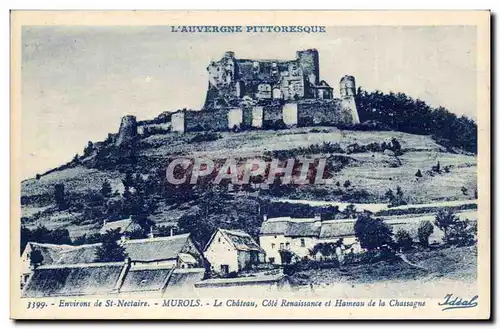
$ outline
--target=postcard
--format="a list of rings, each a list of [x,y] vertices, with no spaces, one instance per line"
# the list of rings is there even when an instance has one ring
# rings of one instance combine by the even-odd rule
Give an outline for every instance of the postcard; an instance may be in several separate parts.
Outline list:
[[[490,319],[490,268],[490,11],[11,11],[11,283],[11,318],[16,319],[447,319]]]

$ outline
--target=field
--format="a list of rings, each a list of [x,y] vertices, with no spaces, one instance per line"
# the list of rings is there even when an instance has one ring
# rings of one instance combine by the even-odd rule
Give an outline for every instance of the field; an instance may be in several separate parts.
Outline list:
[[[401,261],[391,262],[384,261],[373,264],[368,264],[344,266],[341,270],[335,268],[331,269],[310,270],[297,273],[291,277],[302,281],[312,283],[314,295],[328,295],[338,297],[363,297],[374,296],[390,298],[399,296],[408,298],[414,295],[420,297],[442,297],[443,291],[474,295],[477,290],[476,284],[477,262],[477,247],[451,248],[446,248],[430,251],[415,251],[407,255],[408,259],[417,265],[426,268],[422,269],[412,266]],[[302,288],[309,290],[311,286]]]

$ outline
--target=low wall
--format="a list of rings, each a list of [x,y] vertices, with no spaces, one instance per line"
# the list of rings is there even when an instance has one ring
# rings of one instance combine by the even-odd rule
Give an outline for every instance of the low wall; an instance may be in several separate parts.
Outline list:
[[[228,110],[214,110],[210,111],[185,111],[185,130],[189,132],[190,131],[223,131],[228,129]]]

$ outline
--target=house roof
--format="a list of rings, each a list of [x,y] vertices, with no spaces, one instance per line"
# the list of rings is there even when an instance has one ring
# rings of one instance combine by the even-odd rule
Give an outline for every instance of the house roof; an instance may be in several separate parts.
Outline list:
[[[62,251],[67,250],[72,248],[74,246],[66,245],[62,245],[46,244],[34,242],[28,242],[24,252],[28,250],[38,250],[41,252],[44,262],[44,263],[51,264],[56,262],[59,258]]]
[[[355,235],[354,228],[355,220],[331,220],[329,221],[324,221],[321,226],[319,237],[321,239],[335,238],[338,237],[353,236]]]
[[[233,230],[221,229],[219,228],[212,236],[210,240],[206,245],[205,250],[206,250],[213,240],[218,231],[226,238],[226,239],[236,250],[241,251],[254,251],[263,252],[263,251],[254,239],[247,233],[243,231],[239,230]]]
[[[102,227],[100,230],[100,234],[104,234],[109,230],[113,230],[120,229],[120,233],[123,233],[132,231],[138,228],[140,228],[141,227],[130,218],[127,219],[119,220],[118,221],[106,222]]]
[[[105,263],[41,266],[36,269],[23,290],[23,297],[31,298],[36,297],[76,296],[95,295],[108,295],[112,293],[121,293],[119,294],[162,292],[176,296],[194,291],[194,284],[203,279],[205,268],[191,269],[175,269],[171,267],[144,265],[128,268],[122,282],[119,278],[122,271],[127,269],[124,263],[119,263]]]
[[[151,238],[120,241],[129,257],[134,261],[154,261],[161,260],[176,259],[188,240],[190,234],[184,234],[165,237]],[[56,264],[69,264],[92,263],[95,261],[95,255],[100,243],[77,246],[67,245],[55,245],[35,243],[30,242],[33,248],[41,250],[44,258],[43,265]]]
[[[137,261],[148,261],[172,259],[176,259],[188,241],[190,234],[183,234],[181,235],[177,235],[166,237],[142,239],[127,240],[123,244],[126,252],[131,259]]]
[[[195,284],[203,279],[205,272],[204,268],[198,268],[194,269],[175,269],[172,274],[168,282],[167,288],[166,288],[162,296],[170,296],[174,297],[185,296],[191,294],[195,292]]]
[[[125,292],[123,293],[132,292],[159,291],[165,286],[166,282],[170,275],[173,270],[171,267],[167,268],[156,268],[152,267],[146,268],[142,268],[131,268],[128,272],[125,277],[122,285],[120,288],[120,292]]]
[[[23,292],[23,297],[71,296],[92,295],[102,295],[110,293],[114,288],[124,263],[104,263],[86,264],[41,266],[35,269]]]
[[[183,262],[193,264],[197,264],[198,262],[193,256],[193,255],[186,253],[179,253],[179,257]]]
[[[314,218],[303,218],[281,217],[276,218],[271,218],[263,222],[261,227],[260,234],[263,235],[283,235],[293,237],[315,237],[319,236],[321,228],[321,220]]]
[[[66,264],[89,263],[93,263],[95,260],[97,248],[102,244],[98,243],[99,244],[93,244],[78,246],[74,246],[73,248],[69,248],[60,252],[58,260],[54,263],[59,264]]]

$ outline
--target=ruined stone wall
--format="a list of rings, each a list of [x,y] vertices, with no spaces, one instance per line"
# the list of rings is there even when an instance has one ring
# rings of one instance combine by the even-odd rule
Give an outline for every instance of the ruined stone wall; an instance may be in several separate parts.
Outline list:
[[[223,131],[228,129],[228,111],[223,109],[224,110],[202,111],[185,111],[185,131],[189,132],[194,131]]]
[[[359,123],[359,118],[354,97],[345,97],[341,99],[321,100],[309,100],[299,101],[297,114],[299,126],[322,125],[320,124],[335,125],[347,125]]]
[[[297,103],[286,103],[283,107],[282,111],[283,113],[283,122],[288,126],[296,126],[298,123],[298,112]]]
[[[227,128],[230,129],[236,128],[234,127],[240,128],[243,122],[243,110],[240,108],[230,108],[227,114],[228,118],[228,124]]]
[[[171,119],[172,130],[173,132],[177,132],[184,133],[185,131],[185,112],[177,112],[172,114]]]
[[[272,123],[283,120],[282,106],[280,105],[267,105],[263,107],[263,122]]]

